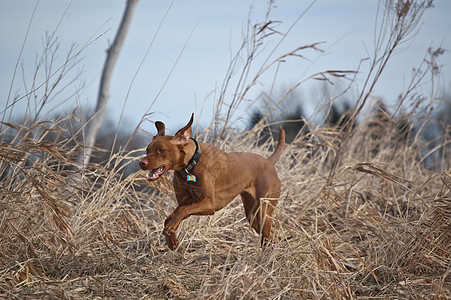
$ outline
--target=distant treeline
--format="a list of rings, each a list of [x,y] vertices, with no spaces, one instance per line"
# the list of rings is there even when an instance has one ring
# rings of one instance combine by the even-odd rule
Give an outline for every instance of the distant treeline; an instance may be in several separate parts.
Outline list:
[[[421,140],[424,145],[422,150],[423,158],[426,168],[440,169],[440,162],[451,161],[451,145],[447,144],[451,136],[451,97],[443,97],[442,105],[436,109],[428,108],[416,113],[392,112],[382,100],[377,101],[370,109],[369,117],[364,120],[360,118],[354,121],[350,119],[353,107],[350,101],[342,101],[338,104],[333,103],[327,107],[326,112],[318,125],[314,125],[307,121],[308,117],[304,113],[301,96],[298,102],[291,100],[290,107],[276,113],[269,113],[263,109],[256,109],[251,113],[248,126],[251,129],[260,124],[264,125],[258,138],[261,145],[277,132],[280,126],[284,127],[286,134],[286,139],[288,143],[301,140],[312,141],[315,137],[311,135],[311,126],[319,126],[338,132],[343,132],[347,127],[351,127],[350,134],[359,126],[365,126],[369,136],[374,140],[382,140],[390,130],[390,138],[389,145],[376,145],[371,153],[377,154],[380,147],[403,145]]]

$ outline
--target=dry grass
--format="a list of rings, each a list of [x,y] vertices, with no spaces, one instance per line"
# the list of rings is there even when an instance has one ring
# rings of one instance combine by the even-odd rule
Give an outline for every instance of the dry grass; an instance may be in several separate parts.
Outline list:
[[[427,298],[446,299],[451,292],[451,182],[450,165],[444,166],[445,172],[434,172],[426,169],[419,160],[420,143],[391,144],[367,133],[374,128],[360,124],[342,151],[342,158],[330,183],[327,177],[340,133],[332,129],[318,128],[310,132],[315,142],[296,141],[288,145],[277,167],[283,186],[283,193],[275,214],[274,228],[284,238],[266,249],[259,248],[257,237],[246,222],[241,202],[237,199],[223,210],[210,217],[191,217],[183,222],[180,231],[181,246],[174,252],[168,250],[161,234],[163,222],[175,204],[169,175],[145,189],[136,188],[148,185],[142,172],[121,179],[116,169],[93,166],[83,174],[70,170],[74,163],[74,148],[66,149],[62,143],[39,142],[42,135],[53,128],[25,128],[25,138],[18,143],[2,143],[0,150],[1,161],[0,260],[0,297],[8,299],[60,298],[65,299],[120,298],[133,299],[240,299],[248,299]],[[253,151],[268,157],[272,143],[257,147],[254,132],[244,131],[224,139],[218,146],[229,151]]]
[[[257,237],[246,221],[241,202],[237,199],[213,216],[187,218],[179,229],[180,246],[174,251],[168,250],[161,234],[164,220],[176,204],[169,174],[154,183],[147,183],[145,173],[137,172],[125,178],[119,172],[129,164],[136,164],[135,153],[118,152],[104,165],[93,164],[79,172],[79,154],[84,149],[75,141],[77,134],[68,133],[67,124],[79,122],[74,115],[52,123],[39,122],[38,114],[50,100],[45,92],[34,118],[28,118],[26,126],[13,123],[0,123],[0,299],[98,299],[102,298],[145,299],[447,299],[451,293],[451,172],[449,127],[441,143],[430,146],[418,136],[400,140],[398,124],[387,119],[376,123],[363,121],[351,131],[351,126],[342,131],[335,128],[311,127],[308,138],[300,137],[286,147],[277,167],[282,184],[282,195],[275,213],[273,227],[282,238],[267,248],[260,248]],[[273,148],[273,141],[258,146],[257,136],[264,130],[260,123],[250,131],[228,131],[232,116],[252,86],[267,69],[288,57],[271,57],[276,47],[254,75],[250,70],[250,64],[267,36],[275,32],[269,19],[263,24],[248,27],[248,40],[233,60],[223,85],[211,125],[199,135],[224,150],[255,152],[267,157]],[[366,81],[359,95],[350,120],[356,120],[372,98],[373,88],[399,46],[412,37],[425,10],[432,4],[428,1],[387,1],[387,9],[380,12],[381,19],[376,27],[376,43]],[[415,104],[414,91],[426,74],[438,75],[435,59],[430,59],[424,71],[418,72],[399,101],[398,111],[404,103],[412,105],[410,120],[419,106],[435,99],[423,97]],[[310,76],[292,88],[313,77],[330,82],[330,78],[353,74],[346,71],[326,71]],[[426,167],[425,155],[434,158],[441,171],[432,171]],[[1,116],[3,121],[10,120],[13,105],[8,103]],[[28,99],[29,105],[39,92],[39,87],[16,100]],[[285,54],[296,58],[305,47],[318,51],[316,43]],[[238,70],[240,80],[234,86],[229,77]],[[241,68],[235,64],[243,57],[247,63]]]

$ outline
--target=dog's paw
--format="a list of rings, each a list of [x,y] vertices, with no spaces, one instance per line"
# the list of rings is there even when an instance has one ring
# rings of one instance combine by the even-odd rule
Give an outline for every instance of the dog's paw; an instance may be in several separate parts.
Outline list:
[[[168,219],[165,221],[165,225],[162,233],[166,236],[170,236],[175,234],[178,227],[178,225],[175,221],[174,218],[170,218],[172,219]]]
[[[177,247],[179,242],[177,236],[174,234],[170,235],[166,235],[166,243],[170,250],[175,250]]]

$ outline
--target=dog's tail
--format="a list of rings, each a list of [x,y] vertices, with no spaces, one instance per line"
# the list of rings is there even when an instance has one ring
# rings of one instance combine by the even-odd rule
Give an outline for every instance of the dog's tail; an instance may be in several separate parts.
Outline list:
[[[275,164],[281,155],[284,147],[285,141],[285,132],[283,128],[281,127],[279,132],[278,143],[278,144],[274,152],[268,159],[271,163]]]

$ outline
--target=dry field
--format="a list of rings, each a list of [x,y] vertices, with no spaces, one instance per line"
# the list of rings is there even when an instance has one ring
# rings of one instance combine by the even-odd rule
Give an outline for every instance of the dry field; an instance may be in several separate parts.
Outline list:
[[[258,238],[246,221],[241,202],[238,198],[213,216],[187,218],[179,229],[180,246],[174,251],[169,251],[162,236],[163,222],[175,205],[170,173],[149,184],[144,172],[138,171],[124,177],[122,170],[137,161],[144,149],[113,151],[103,163],[93,163],[81,171],[79,154],[83,152],[83,140],[77,132],[83,124],[73,115],[51,122],[41,118],[44,107],[57,86],[75,61],[76,54],[43,83],[31,81],[32,90],[17,98],[9,97],[1,113],[0,134],[0,299],[449,299],[451,294],[451,140],[449,122],[440,124],[433,109],[438,87],[428,97],[417,93],[423,78],[439,83],[440,65],[437,60],[444,49],[430,50],[423,62],[415,71],[391,114],[397,118],[405,113],[407,118],[402,122],[389,116],[377,119],[363,116],[373,98],[373,88],[400,47],[408,46],[420,26],[423,13],[432,6],[432,1],[388,1],[380,1],[373,48],[361,64],[369,64],[368,69],[356,70],[367,77],[358,92],[350,119],[360,121],[353,129],[310,124],[307,136],[299,136],[288,144],[276,166],[282,183],[282,194],[274,216],[273,227],[281,239],[264,248],[259,247]],[[249,68],[268,37],[278,34],[268,16],[265,22],[250,27],[241,48],[233,59],[220,91],[212,125],[198,133],[198,139],[228,151],[250,151],[268,157],[274,147],[272,137],[263,143],[256,136],[268,133],[264,120],[248,131],[231,129],[232,116],[263,73],[293,58],[303,59],[304,52],[320,51],[318,42],[303,46],[278,57],[271,56],[286,36],[282,35],[259,70]],[[294,85],[293,89],[311,78],[331,83],[336,77],[354,80],[357,72],[333,70],[314,74]],[[12,122],[12,108],[19,101],[26,101],[36,121]],[[425,139],[424,134],[433,121],[442,127],[440,135],[434,139]],[[51,43],[43,55],[42,64],[52,61]],[[213,132],[223,137],[211,139]]]
[[[0,183],[0,299],[93,299],[108,298],[135,299],[433,299],[447,299],[451,293],[451,184],[450,161],[442,160],[442,171],[429,171],[422,160],[423,140],[397,141],[399,135],[388,120],[381,126],[362,122],[338,150],[340,131],[321,127],[310,130],[309,139],[302,137],[287,145],[277,167],[283,185],[281,198],[276,210],[273,226],[283,239],[266,248],[259,248],[257,237],[246,221],[241,201],[236,198],[229,206],[210,217],[192,217],[184,221],[179,229],[181,244],[175,251],[168,250],[161,235],[163,221],[175,204],[169,174],[149,186],[141,170],[123,179],[119,176],[117,163],[127,158],[130,153],[113,157],[109,166],[93,165],[83,173],[73,171],[76,164],[74,147],[69,147],[63,142],[47,142],[43,137],[63,131],[56,123],[41,123],[26,127],[16,124],[7,124],[16,128],[14,139],[0,145]],[[257,129],[235,133],[214,144],[227,151],[251,151],[267,156],[271,151],[272,141],[257,147],[255,138]],[[339,150],[342,156],[331,174],[333,158]],[[136,159],[126,163],[137,164]]]

